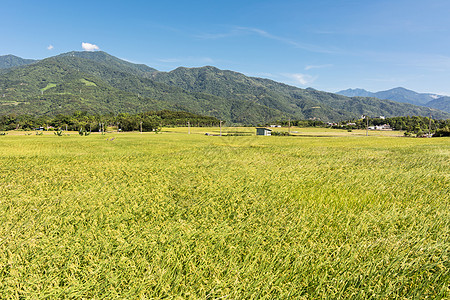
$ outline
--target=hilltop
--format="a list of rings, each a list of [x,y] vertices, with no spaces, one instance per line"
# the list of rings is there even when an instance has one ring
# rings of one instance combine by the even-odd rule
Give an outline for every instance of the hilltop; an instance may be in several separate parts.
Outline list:
[[[2,55],[4,56],[0,56],[0,70],[2,69],[6,69],[16,67],[18,67],[30,64],[31,64],[38,61],[37,60],[29,59],[25,59],[12,55]]]

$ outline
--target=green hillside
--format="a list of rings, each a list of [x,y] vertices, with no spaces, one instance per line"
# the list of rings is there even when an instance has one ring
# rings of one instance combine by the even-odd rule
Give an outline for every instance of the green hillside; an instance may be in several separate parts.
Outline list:
[[[446,96],[435,99],[431,101],[426,104],[429,108],[430,107],[444,111],[450,113],[450,98],[449,96]]]
[[[135,113],[150,110],[172,109],[204,114],[220,118],[229,122],[255,123],[284,116],[282,112],[255,104],[235,99],[227,100],[216,96],[203,93],[191,93],[179,88],[160,83],[122,71],[118,67],[82,58],[71,56],[60,56],[46,59],[29,66],[13,70],[0,76],[0,95],[6,95],[0,98],[0,114],[15,113],[22,114],[26,113],[35,115],[46,114],[69,113],[80,110],[92,113],[116,113],[124,112]]]
[[[448,118],[450,115],[430,108],[374,98],[350,97],[309,89],[302,89],[273,81],[268,79],[249,77],[233,71],[220,70],[214,67],[207,66],[200,68],[178,68],[168,73],[160,72],[153,75],[153,80],[180,87],[188,91],[208,93],[230,99],[239,99],[261,104],[287,113],[299,119],[317,118],[324,120],[337,120],[355,117],[364,114],[374,116],[384,115],[389,117],[405,115],[417,115],[426,116],[431,113],[440,118]]]
[[[0,56],[0,69],[4,69],[26,65],[36,62],[36,60],[29,59],[25,59],[12,55],[3,55],[5,56]]]
[[[388,117],[407,115],[418,115],[427,116],[431,114],[436,118],[449,118],[450,114],[434,109],[372,98],[350,97],[308,89],[302,89],[266,79],[250,77],[236,72],[221,70],[213,67],[193,68],[179,68],[170,72],[159,72],[152,68],[123,61],[104,52],[70,52],[57,56],[48,58],[29,65],[6,69],[0,76],[0,114],[11,114],[53,115],[60,113],[71,113],[82,110],[91,113],[137,113],[150,110],[160,110],[164,109],[186,111],[215,117],[231,123],[252,124],[263,123],[290,118],[295,119],[319,119],[325,121],[336,121],[354,118],[364,114],[372,116],[384,115]]]

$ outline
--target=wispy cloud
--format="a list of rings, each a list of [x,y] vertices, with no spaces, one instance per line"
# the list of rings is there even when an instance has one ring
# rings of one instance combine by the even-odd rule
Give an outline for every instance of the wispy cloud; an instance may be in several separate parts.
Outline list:
[[[438,54],[424,53],[398,52],[376,52],[368,51],[366,52],[362,52],[357,55],[374,60],[381,63],[387,63],[398,66],[405,67],[421,68],[433,71],[448,71],[450,68],[450,56]]]
[[[54,48],[54,46],[52,45],[50,45],[46,48],[49,50],[53,50]]]
[[[324,35],[334,35],[338,33],[338,32],[330,30],[312,30],[312,33]]]
[[[229,32],[225,33],[203,33],[195,36],[196,38],[208,40],[209,39],[218,39],[225,38],[242,35],[242,32],[238,30],[234,29]]]
[[[317,76],[312,76],[307,74],[297,73],[284,73],[285,74],[281,74],[293,81],[294,84],[307,85],[312,83],[319,77]]]
[[[158,59],[158,62],[167,63],[177,63],[182,61],[178,58],[164,58],[162,59]]]
[[[120,59],[126,61],[130,63],[137,64],[143,64],[143,63],[136,61],[132,60],[122,57],[117,57]]]
[[[208,57],[201,57],[203,58],[199,58],[198,61],[205,63],[213,63],[215,62],[212,58]]]
[[[219,39],[252,34],[293,46],[293,47],[301,49],[312,52],[323,53],[338,53],[343,52],[335,47],[324,47],[317,45],[306,43],[299,42],[295,40],[280,36],[272,34],[264,30],[258,28],[244,27],[240,27],[236,26],[229,31],[224,33],[207,33],[195,36],[198,38],[203,39]]]
[[[331,64],[325,64],[321,65],[309,65],[305,67],[306,72],[307,70],[316,69],[328,68],[334,66]]]
[[[386,83],[399,84],[406,83],[408,80],[404,78],[396,77],[383,77],[379,76],[381,77],[374,77],[362,79],[365,81],[370,82],[377,82]]]
[[[97,46],[97,45],[89,43],[82,42],[82,49],[84,49],[86,51],[93,51],[101,49]]]
[[[215,60],[209,57],[186,57],[184,58],[165,58],[157,59],[158,62],[165,63],[170,63],[189,64],[211,64],[215,62]]]
[[[399,56],[399,64],[401,65],[412,66],[434,70],[439,71],[446,71],[450,69],[450,57],[443,55],[422,55],[424,54],[419,55],[402,55],[402,60]]]
[[[257,72],[255,73],[245,73],[246,76],[256,77],[269,78],[273,78],[280,77],[276,75],[276,74],[264,72]]]

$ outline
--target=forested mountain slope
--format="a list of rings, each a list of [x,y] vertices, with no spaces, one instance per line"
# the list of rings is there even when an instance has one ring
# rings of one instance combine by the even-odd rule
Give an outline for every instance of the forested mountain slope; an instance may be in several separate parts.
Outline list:
[[[186,111],[217,117],[230,123],[255,124],[290,118],[295,119],[319,119],[325,121],[336,121],[354,118],[364,114],[373,116],[432,115],[436,118],[448,118],[450,115],[438,110],[373,98],[350,97],[308,89],[302,89],[266,79],[251,77],[232,71],[220,70],[214,67],[190,68],[179,68],[169,72],[160,72],[147,66],[134,64],[119,59],[104,52],[70,52],[22,66],[4,69],[0,77],[0,114],[23,113],[36,115],[45,114],[69,113],[80,110],[92,113],[111,113],[115,114],[123,112],[136,113],[148,110],[168,109]]]
[[[26,65],[36,62],[36,60],[30,59],[25,59],[12,55],[3,55],[5,56],[0,56],[0,69],[4,69]]]
[[[337,120],[359,116],[362,114],[375,116],[428,115],[432,112],[446,119],[449,115],[432,109],[405,103],[366,97],[348,97],[336,94],[319,91],[312,89],[302,89],[267,79],[251,77],[233,71],[221,70],[210,66],[199,68],[178,68],[170,72],[158,72],[153,75],[154,80],[179,87],[189,91],[209,93],[229,99],[239,99],[253,102],[283,111],[297,118],[319,118],[323,120]]]

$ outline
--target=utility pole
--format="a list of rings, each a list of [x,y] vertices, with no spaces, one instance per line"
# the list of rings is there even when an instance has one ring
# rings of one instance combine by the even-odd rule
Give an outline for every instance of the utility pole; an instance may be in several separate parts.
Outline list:
[[[141,120],[140,125],[140,132],[142,135],[142,124],[143,122]]]
[[[222,136],[222,121],[220,121],[220,136]]]
[[[190,123],[188,120],[187,124],[188,122],[188,134],[190,134]]]
[[[290,136],[291,130],[291,124],[290,119],[289,117],[288,128],[288,132]]]
[[[431,125],[432,115],[430,115],[429,122],[429,132],[428,137],[431,137]]]
[[[366,136],[368,136],[368,128],[369,118],[370,117],[366,116]]]

